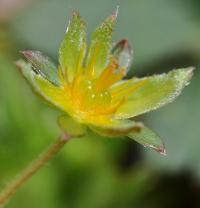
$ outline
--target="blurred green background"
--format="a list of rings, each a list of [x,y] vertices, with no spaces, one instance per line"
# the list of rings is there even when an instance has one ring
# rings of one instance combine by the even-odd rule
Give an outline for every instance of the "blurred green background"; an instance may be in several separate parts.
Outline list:
[[[141,146],[127,138],[109,139],[96,136],[91,134],[89,138],[73,140],[49,163],[26,184],[13,198],[7,207],[12,208],[126,208],[185,208],[200,208],[200,103],[200,73],[198,68],[200,64],[200,0],[125,0],[121,1],[107,0],[39,0],[0,0],[0,189],[54,139],[60,134],[55,119],[59,112],[51,108],[34,95],[17,70],[14,63],[20,56],[18,51],[27,49],[40,50],[57,61],[59,43],[63,37],[72,9],[79,10],[88,23],[88,34],[92,31],[95,27],[119,5],[119,15],[114,35],[114,41],[125,37],[129,39],[134,48],[134,62],[129,75],[141,76],[164,72],[175,68],[186,67],[191,65],[197,68],[191,83],[176,101],[168,106],[139,118],[144,121],[162,136],[165,142],[168,153],[166,157]]]

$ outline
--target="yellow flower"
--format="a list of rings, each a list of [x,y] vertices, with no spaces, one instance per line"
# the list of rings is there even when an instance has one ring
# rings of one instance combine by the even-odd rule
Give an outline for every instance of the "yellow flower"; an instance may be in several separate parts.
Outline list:
[[[115,13],[106,19],[94,32],[91,39],[90,45],[87,51],[85,23],[77,12],[74,12],[72,19],[68,26],[64,39],[61,44],[59,51],[59,66],[57,67],[48,58],[38,51],[23,51],[22,53],[27,59],[29,63],[22,60],[18,61],[17,64],[25,77],[31,84],[37,93],[64,112],[66,114],[57,120],[62,128],[75,135],[81,135],[85,133],[86,126],[102,136],[114,137],[117,136],[127,136],[146,146],[152,147],[165,155],[165,149],[163,144],[159,137],[148,128],[141,123],[135,122],[129,119],[160,107],[174,100],[175,98],[188,83],[192,76],[193,67],[174,70],[166,74],[156,75],[143,78],[134,77],[128,80],[123,79],[127,74],[130,64],[132,56],[132,50],[127,39],[123,39],[112,47],[111,46],[112,33],[117,14]]]

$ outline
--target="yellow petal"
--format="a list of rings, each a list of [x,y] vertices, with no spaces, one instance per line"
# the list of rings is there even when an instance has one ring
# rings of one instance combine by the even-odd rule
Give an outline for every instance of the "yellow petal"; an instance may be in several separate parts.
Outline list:
[[[109,61],[109,57],[111,42],[114,23],[116,19],[117,14],[117,10],[114,14],[109,17],[96,29],[92,35],[92,38],[87,57],[86,62],[87,73],[92,76],[97,77],[100,75],[108,63]]]
[[[118,118],[128,118],[136,116],[158,108],[163,106],[171,102],[180,94],[182,90],[189,82],[192,76],[194,67],[187,68],[174,70],[173,70],[166,74],[156,75],[148,77],[141,79],[134,79],[130,81],[124,81],[119,84],[115,86],[111,89],[111,93],[114,101],[115,101],[123,97],[126,101],[121,104],[114,115]]]
[[[78,12],[73,12],[73,17],[67,29],[64,39],[61,44],[59,51],[59,60],[63,73],[65,76],[66,80],[72,82],[75,75],[77,73],[82,69],[82,64],[85,52],[86,46],[86,40],[85,23]]]
[[[66,112],[70,112],[69,99],[68,93],[65,88],[55,86],[50,82],[42,77],[41,75],[37,74],[33,71],[30,63],[26,63],[26,62],[21,60],[16,63],[20,70],[22,74],[31,85],[36,93],[44,98],[45,100],[54,105],[60,109]]]
[[[90,128],[98,134],[102,136],[111,137],[127,136],[128,134],[132,132],[136,132],[140,131],[141,127],[141,125],[140,124],[133,121],[127,119],[123,120],[118,120],[112,119],[112,121],[109,125],[95,126],[95,124],[89,126]]]

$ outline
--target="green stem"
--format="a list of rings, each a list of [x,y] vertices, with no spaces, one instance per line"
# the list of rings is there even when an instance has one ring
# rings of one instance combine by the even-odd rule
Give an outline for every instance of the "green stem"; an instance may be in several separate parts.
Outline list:
[[[19,175],[4,188],[0,194],[0,208],[4,208],[7,203],[13,195],[27,180],[41,168],[55,155],[59,152],[59,151],[71,137],[68,135],[63,135],[65,136],[61,137],[58,139],[52,144],[41,154],[39,155],[37,159],[27,166]]]

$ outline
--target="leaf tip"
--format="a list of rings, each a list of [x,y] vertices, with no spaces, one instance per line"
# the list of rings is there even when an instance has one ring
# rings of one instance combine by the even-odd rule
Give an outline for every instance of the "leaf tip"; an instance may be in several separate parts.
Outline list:
[[[24,54],[24,57],[28,59],[32,58],[33,54],[32,51],[28,50],[24,51],[19,51],[23,56]]]
[[[131,46],[127,38],[124,38],[120,40],[117,44],[121,49],[129,48],[127,49],[131,50]]]
[[[161,155],[166,156],[167,155],[167,151],[166,151],[165,147],[161,147],[163,148],[157,149],[157,150]]]
[[[196,67],[188,67],[187,69],[186,67],[188,76],[187,78],[189,82],[193,76],[195,68]]]
[[[116,19],[118,15],[119,11],[119,6],[118,4],[116,8],[111,16],[112,21],[114,22]]]
[[[151,145],[147,144],[149,145],[145,145],[145,147],[148,147],[153,149],[157,152],[164,156],[168,155],[167,154],[166,148],[165,147],[163,143],[163,145],[158,147],[158,146]]]
[[[79,11],[75,10],[72,10],[72,16],[76,17],[79,16],[80,16],[80,15]]]
[[[80,12],[76,10],[73,10],[72,13],[72,21],[75,20],[73,21],[77,21],[82,25],[80,26],[85,27],[86,23],[82,18]]]
[[[184,87],[189,85],[194,73],[195,67],[189,67],[181,69],[180,70],[177,74],[177,81],[178,79],[181,84],[181,89],[184,88]]]

